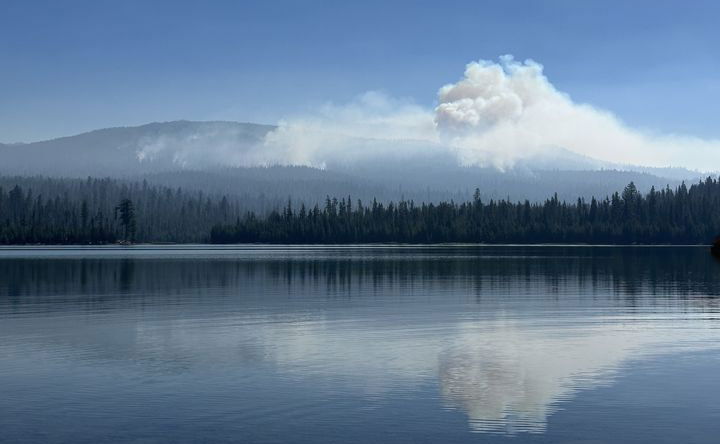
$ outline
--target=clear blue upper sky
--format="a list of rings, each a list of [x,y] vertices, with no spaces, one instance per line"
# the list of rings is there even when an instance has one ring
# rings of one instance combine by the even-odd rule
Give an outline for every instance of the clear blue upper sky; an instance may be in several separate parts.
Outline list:
[[[630,125],[662,131],[720,137],[720,16],[720,2],[682,1],[390,1],[129,1],[62,1],[0,0],[0,141],[31,141],[103,127],[182,119],[201,120],[221,119],[273,123],[278,119],[328,101],[341,103],[367,90],[378,90],[432,107],[439,87],[460,77],[467,62],[512,54],[518,59],[531,58],[543,64],[550,81],[577,100],[611,110]]]

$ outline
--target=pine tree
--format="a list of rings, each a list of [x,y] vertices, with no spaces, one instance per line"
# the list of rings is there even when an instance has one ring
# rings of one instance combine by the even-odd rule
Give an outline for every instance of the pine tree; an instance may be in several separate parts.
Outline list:
[[[135,241],[136,227],[135,209],[132,200],[126,198],[121,200],[116,209],[116,213],[115,218],[119,220],[124,231],[124,235],[123,239],[127,242],[131,242]]]

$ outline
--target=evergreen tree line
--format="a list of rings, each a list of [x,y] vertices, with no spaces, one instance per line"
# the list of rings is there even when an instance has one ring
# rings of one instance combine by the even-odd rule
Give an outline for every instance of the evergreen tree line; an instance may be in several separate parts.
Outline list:
[[[570,203],[558,200],[557,194],[541,203],[519,202],[515,203],[504,200],[482,201],[478,189],[472,201],[460,203],[450,202],[416,204],[412,201],[383,204],[375,201],[368,205],[350,199],[327,198],[323,206],[294,208],[291,201],[281,210],[273,211],[265,218],[249,212],[233,224],[217,224],[211,230],[210,241],[216,243],[325,243],[329,244],[385,242],[416,243],[470,242],[501,243],[690,244],[708,244],[720,231],[720,182],[710,177],[688,188],[684,183],[674,189],[667,187],[658,191],[654,187],[644,196],[631,181],[623,190],[603,199],[578,200]]]
[[[189,190],[110,179],[53,179],[38,177],[0,178],[0,244],[102,244],[124,240],[137,242],[292,243],[336,243],[398,242],[405,243],[478,242],[495,243],[584,243],[617,244],[623,243],[694,244],[707,243],[720,233],[720,183],[712,177],[689,187],[683,184],[673,189],[669,187],[642,195],[633,183],[606,198],[563,202],[555,195],[541,203],[496,200],[482,201],[479,189],[470,201],[414,204],[413,200],[385,203],[374,200],[369,204],[349,198],[327,198],[322,205],[294,205],[290,200],[284,208],[264,213],[249,212],[241,199]]]
[[[160,186],[152,186],[145,182],[127,182],[111,179],[54,179],[37,177],[9,178],[0,178],[0,244],[105,244],[123,240],[139,242],[206,242],[211,228],[214,224],[234,221],[242,212],[240,203],[221,196],[210,196],[200,192]]]

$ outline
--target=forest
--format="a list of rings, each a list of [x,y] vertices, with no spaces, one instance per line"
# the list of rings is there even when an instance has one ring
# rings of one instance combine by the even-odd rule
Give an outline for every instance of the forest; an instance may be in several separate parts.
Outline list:
[[[0,182],[0,244],[105,244],[119,241],[138,242],[159,242],[187,243],[207,241],[212,225],[234,221],[241,212],[238,201],[197,191],[151,185],[146,182],[129,182],[113,179],[63,179],[36,177],[1,177]]]
[[[0,244],[105,244],[118,242],[187,243],[201,242],[222,243],[249,243],[328,244],[389,242],[398,243],[583,243],[606,244],[709,244],[720,232],[720,182],[710,177],[689,187],[684,184],[641,193],[633,183],[607,197],[561,201],[556,194],[541,202],[498,200],[483,201],[480,188],[475,191],[474,198],[466,202],[415,203],[411,200],[388,202],[353,200],[350,196],[338,199],[329,197],[321,204],[288,201],[284,206],[266,211],[256,211],[257,202],[249,206],[241,198],[152,184],[114,179],[54,179],[39,177],[1,177],[0,182]]]
[[[327,199],[324,206],[293,208],[291,201],[281,211],[273,211],[264,219],[250,212],[233,224],[220,224],[213,227],[210,238],[212,243],[364,243],[387,242],[410,243],[577,243],[612,244],[709,244],[720,231],[720,183],[711,177],[688,188],[684,183],[674,189],[667,187],[658,191],[654,187],[644,196],[631,181],[623,190],[603,199],[591,198],[589,202],[581,198],[574,202],[559,201],[557,194],[541,203],[519,202],[515,203],[504,200],[481,201],[479,189],[471,202],[444,202],[417,205],[412,201],[383,204],[375,201],[367,205],[347,199]]]

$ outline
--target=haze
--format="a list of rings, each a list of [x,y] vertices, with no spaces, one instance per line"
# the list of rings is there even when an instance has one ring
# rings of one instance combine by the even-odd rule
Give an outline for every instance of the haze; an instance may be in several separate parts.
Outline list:
[[[7,2],[0,20],[3,54],[0,64],[0,142],[31,142],[103,128],[176,120],[222,120],[280,124],[284,131],[267,141],[270,147],[244,164],[294,164],[320,166],[349,155],[333,141],[330,150],[325,134],[318,140],[316,128],[349,136],[441,140],[462,165],[491,165],[501,169],[511,168],[518,159],[557,147],[608,162],[655,166],[679,166],[713,172],[720,148],[714,118],[719,112],[720,89],[714,76],[720,61],[709,43],[718,39],[713,3],[690,9],[675,3],[635,2],[610,8],[600,1],[574,5],[563,2],[451,2],[439,11],[427,3],[340,5],[323,2],[213,2],[209,4],[72,2],[69,6],[48,2]],[[287,128],[296,144],[287,147]]]

